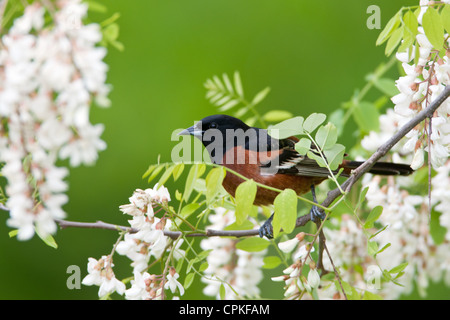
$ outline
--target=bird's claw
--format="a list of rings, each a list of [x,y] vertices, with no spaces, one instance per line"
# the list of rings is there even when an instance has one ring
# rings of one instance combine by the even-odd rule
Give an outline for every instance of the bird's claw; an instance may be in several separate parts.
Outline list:
[[[320,210],[317,206],[313,205],[310,211],[311,219],[314,222],[321,221],[319,220],[324,220],[326,217],[325,213]]]
[[[269,239],[273,239],[273,228],[272,226],[273,214],[272,214],[267,221],[265,221],[263,225],[260,227],[259,231],[259,235],[262,239],[264,236]]]

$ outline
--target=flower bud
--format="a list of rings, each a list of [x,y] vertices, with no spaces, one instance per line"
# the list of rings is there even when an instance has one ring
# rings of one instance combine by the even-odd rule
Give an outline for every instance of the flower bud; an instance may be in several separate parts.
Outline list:
[[[302,241],[304,238],[305,237],[305,233],[303,232],[301,232],[297,234],[296,237],[298,241]]]
[[[308,274],[308,283],[312,288],[316,288],[319,286],[320,282],[320,276],[315,268],[311,268]]]

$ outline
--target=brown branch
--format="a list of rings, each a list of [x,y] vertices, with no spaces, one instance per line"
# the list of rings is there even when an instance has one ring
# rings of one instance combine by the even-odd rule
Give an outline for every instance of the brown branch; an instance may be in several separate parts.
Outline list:
[[[424,109],[408,122],[395,134],[391,138],[378,148],[378,150],[367,160],[359,167],[352,171],[352,175],[342,184],[340,188],[336,188],[328,192],[327,197],[321,204],[324,207],[328,207],[342,194],[341,191],[349,192],[354,184],[381,158],[389,152],[395,144],[397,144],[404,136],[421,122],[428,118],[431,118],[433,114],[439,107],[450,95],[450,85],[447,85],[441,95],[426,108]],[[319,256],[318,267],[324,272],[326,272],[323,266],[322,257],[323,259],[323,251],[326,247],[324,235],[321,228],[319,236]],[[298,218],[297,221],[296,226],[303,226],[311,219],[309,214]]]
[[[398,132],[382,145],[378,149],[370,158],[357,168],[353,170],[351,176],[341,185],[341,189],[348,193],[354,184],[362,177],[362,175],[369,171],[374,164],[391,150],[393,146],[399,142],[404,136],[421,122],[427,118],[432,116],[433,114],[439,107],[450,95],[450,85],[447,85],[444,89],[440,96],[408,122],[400,128]],[[336,188],[328,192],[327,197],[321,204],[324,207],[328,207],[342,194],[339,188]],[[305,225],[310,219],[310,215],[308,214],[297,219],[296,227]]]
[[[360,166],[354,170],[349,178],[341,185],[341,189],[346,192],[350,191],[352,187],[361,177],[365,173],[398,142],[403,137],[417,125],[428,117],[431,117],[437,109],[450,95],[450,87],[448,84],[439,97],[407,123],[394,135],[387,141],[367,160]],[[184,232],[184,236],[189,237],[211,237],[215,236],[226,237],[242,237],[255,236],[259,234],[259,229],[245,230],[233,230],[228,231],[208,229],[204,232]],[[100,221],[92,223],[68,221],[64,220],[54,220],[59,224],[62,229],[70,227],[83,228],[93,228],[115,230],[119,230],[134,233],[139,230],[128,227],[111,224]],[[342,194],[339,187],[328,192],[327,197],[321,204],[323,207],[327,207]],[[296,221],[296,228],[306,225],[311,219],[310,214],[299,217]],[[166,236],[176,239],[183,234],[181,231],[163,231]],[[9,210],[3,206],[0,209],[5,210]],[[324,242],[321,247],[325,247]]]
[[[70,227],[79,228],[87,228],[102,229],[120,231],[126,231],[124,232],[134,233],[138,232],[138,230],[133,228],[102,222],[104,221],[97,221],[92,223],[88,222],[80,222],[63,220],[59,219],[55,219],[54,221],[59,224],[59,225],[61,229],[65,229]]]
[[[186,237],[212,237],[216,236],[223,237],[246,237],[260,234],[258,229],[248,230],[232,230],[228,231],[220,230],[208,229],[204,232],[193,232],[171,231],[165,230],[164,235],[169,237],[173,239],[176,239],[183,235]],[[55,220],[59,225],[61,229],[70,228],[90,228],[112,230],[119,231],[123,231],[127,232],[134,233],[138,232],[139,230],[129,227],[107,223],[102,221],[90,222],[80,222],[55,219]]]

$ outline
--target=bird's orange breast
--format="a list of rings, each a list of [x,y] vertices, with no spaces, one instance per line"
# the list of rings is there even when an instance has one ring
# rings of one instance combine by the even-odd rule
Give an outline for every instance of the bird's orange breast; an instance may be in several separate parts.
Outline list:
[[[280,154],[281,150],[270,151],[261,153],[243,148],[239,146],[229,150],[225,154],[223,158],[222,165],[246,177],[264,185],[278,189],[283,190],[288,188],[292,189],[299,195],[309,192],[312,184],[316,185],[326,179],[322,177],[305,177],[296,175],[284,174],[262,174],[261,166],[272,160]],[[269,190],[262,187],[258,186],[254,205],[267,205],[272,204],[274,200],[279,193],[275,191]],[[245,181],[231,172],[227,172],[223,185],[226,191],[234,197],[237,186]]]

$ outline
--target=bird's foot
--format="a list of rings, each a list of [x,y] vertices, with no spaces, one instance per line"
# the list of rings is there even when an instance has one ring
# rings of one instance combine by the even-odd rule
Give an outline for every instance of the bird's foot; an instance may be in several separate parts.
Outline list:
[[[318,221],[323,220],[326,218],[326,214],[320,210],[317,206],[313,205],[310,211],[311,219],[314,222],[320,222]],[[314,203],[318,203],[317,200],[315,192],[315,186],[313,185],[311,185],[311,191]]]
[[[269,219],[265,221],[263,225],[260,227],[259,231],[259,235],[262,239],[264,236],[269,239],[273,239],[273,231],[272,222],[274,213],[269,218]]]
[[[317,222],[326,218],[326,214],[320,210],[317,206],[313,205],[310,211],[311,219],[313,222]]]

